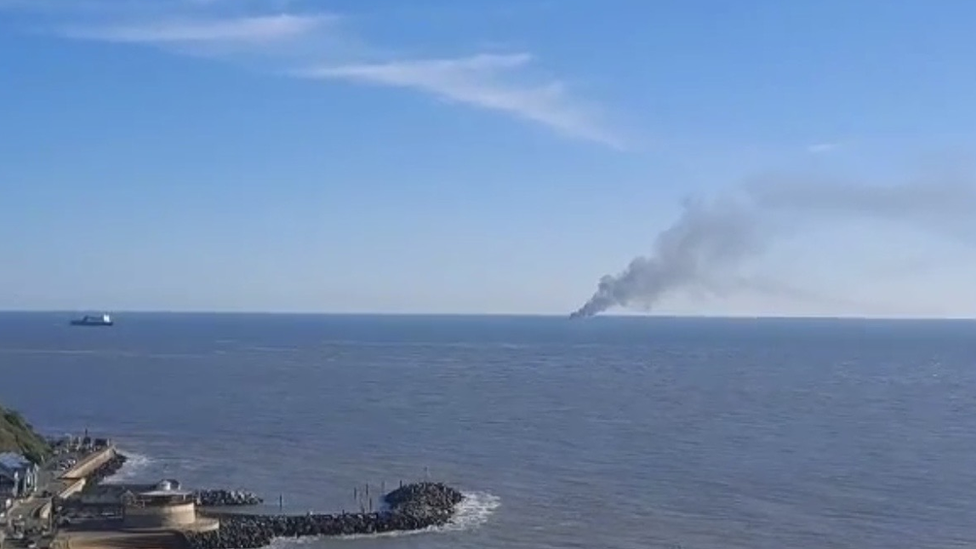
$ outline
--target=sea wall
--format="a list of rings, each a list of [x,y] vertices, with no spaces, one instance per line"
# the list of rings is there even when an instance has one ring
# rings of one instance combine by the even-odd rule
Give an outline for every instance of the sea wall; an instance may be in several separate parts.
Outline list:
[[[61,489],[55,493],[57,498],[63,500],[83,490],[86,485],[86,478],[80,478],[78,479],[64,479]],[[37,511],[37,517],[41,519],[48,519],[53,511],[54,503],[52,499],[48,499]]]
[[[118,461],[120,454],[118,454],[114,446],[110,446],[91,453],[79,461],[76,465],[65,471],[60,476],[61,479],[69,479],[90,478],[97,471],[108,463]]]
[[[242,490],[210,489],[203,489],[201,490],[195,490],[193,493],[197,505],[201,507],[217,507],[250,506],[262,504],[264,499],[250,491]]]
[[[36,518],[43,520],[47,520],[50,516],[53,510],[53,504],[51,500],[47,499],[41,506],[37,508],[36,513]]]
[[[108,457],[100,462],[97,466],[91,469],[86,476],[87,484],[93,486],[101,483],[104,479],[114,475],[124,466],[128,459],[126,455],[119,453],[113,449]]]
[[[220,521],[219,529],[211,532],[183,534],[190,549],[256,549],[270,545],[275,538],[317,536],[333,536],[419,530],[446,524],[454,515],[458,505],[465,497],[457,490],[440,483],[425,482],[403,486],[383,497],[388,509],[379,512],[361,513],[283,515],[214,514]]]
[[[78,479],[66,479],[64,487],[55,495],[62,499],[66,499],[73,495],[82,491],[87,484],[87,480],[83,477]]]

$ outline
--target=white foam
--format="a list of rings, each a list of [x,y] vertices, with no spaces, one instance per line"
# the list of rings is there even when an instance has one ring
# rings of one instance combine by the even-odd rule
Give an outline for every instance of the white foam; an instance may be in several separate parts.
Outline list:
[[[152,463],[152,459],[145,455],[120,449],[119,453],[124,455],[128,458],[121,468],[113,475],[105,479],[105,483],[118,483],[135,478]]]
[[[462,531],[474,529],[486,523],[494,512],[501,504],[500,498],[486,492],[464,493],[465,498],[459,505],[453,518],[449,523],[441,527],[435,528],[435,530],[450,531]]]
[[[312,543],[321,542],[322,538],[316,537],[308,537],[292,538],[274,538],[269,546],[272,549],[285,549],[296,546]]]
[[[458,505],[454,517],[445,525],[410,531],[399,531],[371,534],[357,534],[333,537],[328,539],[346,540],[350,541],[363,539],[388,538],[424,534],[468,531],[477,528],[486,523],[494,512],[501,504],[500,498],[486,492],[465,492],[463,501]],[[285,549],[292,546],[320,542],[324,537],[304,537],[300,538],[276,538],[270,546],[275,549]]]

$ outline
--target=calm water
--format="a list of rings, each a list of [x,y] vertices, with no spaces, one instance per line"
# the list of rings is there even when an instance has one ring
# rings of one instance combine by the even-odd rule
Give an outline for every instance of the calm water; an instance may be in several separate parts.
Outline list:
[[[70,315],[0,313],[0,400],[25,412],[41,429],[54,433],[87,428],[114,435],[136,457],[123,474],[143,481],[175,476],[188,485],[252,488],[276,504],[279,493],[291,511],[356,509],[353,488],[370,482],[376,494],[381,485],[430,476],[456,484],[472,495],[457,524],[445,531],[395,537],[304,542],[310,548],[344,546],[355,548],[650,548],[944,548],[976,544],[976,322],[935,322],[702,320],[599,318],[584,323],[552,318],[186,315],[126,315],[111,330],[66,327]]]

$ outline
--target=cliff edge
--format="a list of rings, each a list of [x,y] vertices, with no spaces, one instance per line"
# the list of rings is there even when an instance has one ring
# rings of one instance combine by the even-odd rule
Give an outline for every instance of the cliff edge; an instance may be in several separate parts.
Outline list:
[[[17,412],[0,405],[0,452],[16,452],[22,454],[36,463],[42,462],[51,452],[51,447],[43,437],[34,431],[33,427]]]

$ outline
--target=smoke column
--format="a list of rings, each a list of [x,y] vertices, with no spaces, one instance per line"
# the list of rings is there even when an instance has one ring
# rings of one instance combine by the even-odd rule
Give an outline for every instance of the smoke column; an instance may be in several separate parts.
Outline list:
[[[683,212],[676,222],[657,236],[652,256],[634,258],[626,269],[616,276],[607,275],[601,278],[597,291],[572,317],[583,317],[595,315],[612,307],[640,304],[650,308],[664,293],[681,286],[692,285],[701,281],[703,277],[723,268],[734,266],[742,258],[760,252],[761,239],[755,215],[745,206],[728,199],[715,201],[689,200],[685,202]]]
[[[972,241],[976,236],[972,221],[976,205],[976,187],[971,182],[952,178],[925,178],[898,185],[869,185],[833,180],[769,177],[751,181],[738,188],[734,194],[708,201],[686,200],[681,215],[672,225],[656,236],[651,255],[635,257],[621,273],[603,276],[591,298],[569,317],[576,318],[593,316],[614,307],[652,307],[663,297],[676,289],[705,287],[716,281],[734,281],[736,267],[746,260],[761,254],[772,240],[785,229],[767,222],[776,214],[787,214],[791,217],[804,217],[815,223],[842,217],[875,218],[909,223]]]

